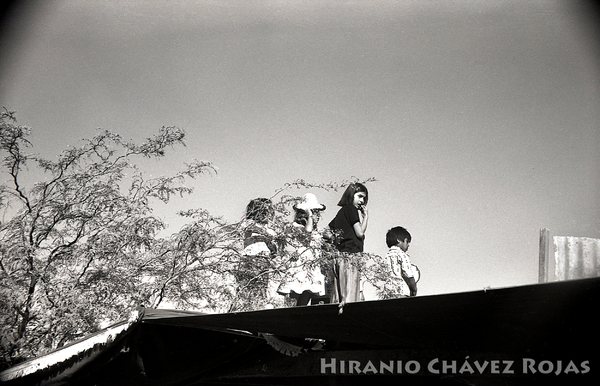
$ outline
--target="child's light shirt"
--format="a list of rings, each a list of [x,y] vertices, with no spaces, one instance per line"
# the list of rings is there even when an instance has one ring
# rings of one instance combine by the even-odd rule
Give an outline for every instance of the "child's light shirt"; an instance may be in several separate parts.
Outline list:
[[[410,296],[410,290],[404,278],[414,278],[416,282],[419,278],[419,273],[416,267],[411,263],[409,255],[396,245],[389,248],[386,257],[390,264],[391,271],[399,285],[399,291],[401,296]]]
[[[266,258],[271,257],[272,251],[268,244],[271,244],[272,240],[276,235],[275,231],[269,228],[265,225],[256,223],[252,221],[248,221],[242,224],[246,229],[244,237],[244,254],[248,256],[261,256]]]

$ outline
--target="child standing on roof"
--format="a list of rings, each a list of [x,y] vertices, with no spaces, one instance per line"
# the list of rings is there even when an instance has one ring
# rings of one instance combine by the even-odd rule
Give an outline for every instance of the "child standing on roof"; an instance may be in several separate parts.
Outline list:
[[[417,282],[421,276],[417,266],[411,263],[410,258],[407,252],[412,238],[409,232],[400,226],[389,229],[386,235],[386,243],[389,249],[386,256],[389,262],[392,275],[392,281],[395,288],[392,289],[392,293],[390,297],[403,297],[416,296],[417,292]]]
[[[274,284],[270,282],[271,262],[277,253],[276,232],[270,228],[275,212],[271,200],[266,198],[257,198],[250,201],[246,208],[246,212],[242,227],[244,232],[243,251],[237,268],[234,274],[237,282],[237,298],[231,311],[240,311],[263,308],[274,308],[270,302],[271,292],[269,287]]]
[[[327,209],[325,205],[319,203],[316,196],[311,193],[306,193],[298,204],[294,205],[295,214],[292,226],[297,237],[294,241],[295,249],[290,258],[286,263],[287,269],[287,274],[283,279],[277,291],[281,295],[294,299],[297,306],[312,304],[312,300],[320,297],[324,290],[324,278],[319,265],[321,238],[317,228],[321,212]]]
[[[349,302],[356,302],[360,300],[360,274],[359,267],[364,245],[365,234],[368,224],[369,214],[366,206],[368,202],[368,190],[362,183],[352,183],[347,187],[338,204],[341,208],[328,226],[335,234],[340,233],[340,237],[336,237],[335,245],[338,251],[342,252],[332,263],[332,271],[334,282],[334,290],[332,294],[332,302],[340,302],[340,307]]]

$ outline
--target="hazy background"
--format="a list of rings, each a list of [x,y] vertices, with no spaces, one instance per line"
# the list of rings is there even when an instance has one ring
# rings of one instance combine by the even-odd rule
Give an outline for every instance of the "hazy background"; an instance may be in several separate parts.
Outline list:
[[[539,229],[548,227],[552,235],[600,237],[600,59],[592,9],[582,1],[473,0],[469,1],[181,1],[139,0],[120,1],[60,0],[24,3],[5,12],[0,43],[0,106],[17,112],[18,123],[33,128],[34,151],[51,158],[70,145],[94,135],[99,128],[112,130],[137,141],[154,134],[161,126],[178,126],[187,130],[187,148],[177,150],[161,161],[144,163],[154,175],[169,174],[194,158],[211,161],[219,168],[218,176],[199,178],[193,196],[156,207],[156,213],[171,224],[168,232],[176,232],[182,224],[174,215],[178,209],[201,207],[234,222],[241,217],[250,198],[272,196],[279,187],[300,178],[315,183],[374,177],[379,181],[369,184],[371,216],[364,250],[385,255],[385,231],[396,224],[406,226],[414,237],[409,253],[421,270],[420,295],[537,283]],[[334,217],[341,192],[313,191],[327,207],[320,227]],[[306,190],[289,192],[301,196]]]

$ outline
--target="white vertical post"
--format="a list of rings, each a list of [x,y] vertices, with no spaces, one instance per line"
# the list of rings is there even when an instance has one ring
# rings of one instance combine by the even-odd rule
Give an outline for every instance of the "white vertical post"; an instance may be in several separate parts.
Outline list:
[[[540,229],[539,250],[539,283],[544,283],[548,281],[548,273],[549,235],[549,229],[545,228]]]

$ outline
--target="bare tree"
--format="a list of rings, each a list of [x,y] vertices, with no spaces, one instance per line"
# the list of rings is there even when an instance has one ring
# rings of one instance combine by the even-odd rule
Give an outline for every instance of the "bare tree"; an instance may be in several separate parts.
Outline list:
[[[158,134],[139,144],[124,141],[119,135],[105,130],[79,147],[73,147],[63,152],[55,162],[25,152],[31,145],[27,137],[31,131],[26,127],[17,125],[13,113],[4,111],[0,117],[0,150],[5,153],[3,165],[8,178],[0,187],[0,204],[6,219],[0,225],[0,312],[2,320],[2,349],[4,362],[11,363],[17,358],[28,357],[59,346],[98,329],[104,321],[121,319],[133,308],[148,303],[154,295],[155,287],[147,285],[153,282],[158,257],[154,251],[164,249],[164,241],[156,238],[156,233],[165,226],[162,221],[152,215],[150,201],[154,198],[167,202],[172,194],[190,194],[191,189],[183,185],[184,179],[215,170],[210,163],[196,161],[188,165],[186,170],[173,176],[146,179],[131,161],[136,157],[162,157],[168,148],[184,144],[184,131],[174,127],[163,127]],[[27,173],[31,164],[44,173],[41,179],[28,187]]]

